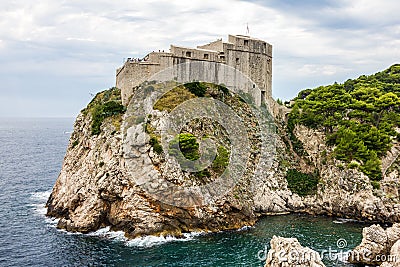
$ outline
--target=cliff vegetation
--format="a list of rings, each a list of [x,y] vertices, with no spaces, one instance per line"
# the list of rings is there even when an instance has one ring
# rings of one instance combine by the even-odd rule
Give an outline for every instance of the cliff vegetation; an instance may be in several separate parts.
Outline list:
[[[294,126],[300,124],[310,128],[323,131],[326,135],[326,145],[333,149],[333,157],[344,162],[348,168],[357,168],[365,174],[374,182],[382,179],[381,159],[391,149],[393,142],[400,140],[400,133],[396,130],[400,125],[400,65],[396,64],[385,70],[369,76],[363,75],[356,79],[350,79],[341,84],[336,84],[301,91],[294,100],[291,112],[288,117],[288,133],[294,148],[300,155],[305,155],[302,145],[293,134]]]

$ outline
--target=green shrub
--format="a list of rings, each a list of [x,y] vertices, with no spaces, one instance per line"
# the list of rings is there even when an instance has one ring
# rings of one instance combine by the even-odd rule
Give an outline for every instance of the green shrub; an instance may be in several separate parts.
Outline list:
[[[371,181],[371,184],[374,189],[379,190],[380,188],[380,183],[377,181]]]
[[[96,135],[100,134],[101,130],[101,125],[105,118],[115,116],[119,117],[113,120],[113,125],[117,128],[119,128],[120,121],[122,120],[121,114],[125,113],[126,108],[122,105],[121,94],[121,90],[115,87],[106,90],[98,93],[96,95],[84,110],[83,108],[82,112],[86,117],[89,113],[92,117],[91,130],[91,134]]]
[[[72,144],[72,148],[74,148],[79,144],[79,140],[74,140]]]
[[[200,158],[199,149],[199,145],[197,141],[195,136],[189,133],[182,133],[175,136],[175,138],[170,142],[169,147],[169,153],[174,156],[178,158],[180,154],[179,151],[180,150],[184,157],[189,160],[193,161],[198,159]]]
[[[358,168],[360,164],[356,162],[353,161],[349,163],[348,166],[349,169],[357,169]]]
[[[101,130],[101,125],[105,118],[124,113],[125,111],[125,107],[121,104],[115,101],[110,101],[103,104],[98,104],[93,107],[92,110],[91,115],[92,113],[92,118],[91,131],[92,135],[96,135],[100,134]]]
[[[370,179],[374,181],[378,181],[382,179],[381,162],[374,151],[372,151],[371,154],[372,154],[368,160],[362,165],[360,166],[360,170],[366,174]]]
[[[288,183],[288,187],[292,192],[296,193],[300,196],[304,196],[312,194],[316,192],[318,183],[319,182],[319,178],[317,173],[309,174],[300,172],[295,169],[289,169],[286,175],[286,179]]]
[[[211,173],[206,169],[199,171],[194,173],[194,176],[198,178],[198,179],[207,178],[211,177]]]
[[[224,170],[229,164],[229,160],[230,154],[228,150],[223,146],[222,145],[217,148],[217,155],[212,164],[212,168],[216,171],[220,170]]]
[[[163,151],[163,149],[156,136],[151,136],[149,143],[153,148],[153,151],[158,154],[161,154]]]
[[[187,83],[184,85],[190,92],[198,97],[204,97],[207,90],[207,86],[204,83],[200,82],[194,82],[190,83]]]
[[[307,154],[301,141],[295,136],[294,131],[295,127],[298,122],[298,119],[300,112],[298,105],[295,104],[293,108],[291,113],[289,113],[288,117],[287,128],[286,128],[288,136],[292,145],[293,150],[299,155],[302,156],[306,156]]]
[[[217,87],[219,90],[220,91],[224,93],[225,95],[229,95],[230,93],[229,89],[223,84],[218,85]]]

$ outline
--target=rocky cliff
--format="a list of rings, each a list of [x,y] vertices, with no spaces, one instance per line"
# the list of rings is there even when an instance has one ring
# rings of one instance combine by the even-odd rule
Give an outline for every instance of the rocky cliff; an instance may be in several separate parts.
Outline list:
[[[192,183],[202,183],[206,177],[200,176],[194,177],[188,173],[174,173],[173,167],[164,157],[149,137],[140,149],[137,162],[143,163],[142,168],[135,171],[129,170],[126,161],[126,156],[123,147],[123,128],[125,111],[102,118],[99,131],[96,130],[96,111],[111,101],[120,103],[119,90],[114,88],[99,94],[77,118],[64,161],[62,169],[47,203],[48,210],[47,215],[60,218],[58,227],[71,231],[89,232],[105,226],[110,226],[115,230],[124,230],[129,238],[144,235],[171,235],[180,236],[183,232],[198,231],[216,231],[240,228],[244,226],[254,224],[256,217],[252,205],[251,191],[245,181],[239,181],[236,186],[226,195],[214,203],[207,205],[178,207],[160,201],[140,186],[138,180],[142,178],[143,170],[155,171],[163,175],[163,179],[185,186]],[[140,127],[152,128],[151,123],[145,126],[141,120]],[[162,112],[156,110],[153,115],[159,114],[162,118]],[[198,131],[202,127],[192,126]],[[153,125],[159,121],[153,118]]]
[[[302,143],[303,153],[296,151],[293,137],[289,136],[285,119],[275,121],[276,128],[270,134],[273,141],[274,156],[269,158],[259,152],[262,141],[259,131],[262,127],[251,112],[248,105],[236,95],[218,86],[204,85],[204,96],[216,99],[232,107],[242,122],[249,139],[250,146],[248,160],[244,166],[243,175],[227,190],[210,200],[203,196],[198,197],[193,190],[194,204],[184,205],[162,200],[149,189],[151,183],[143,184],[143,177],[150,173],[157,177],[154,187],[160,188],[166,183],[171,184],[176,188],[189,188],[211,184],[224,172],[234,152],[224,127],[207,119],[190,121],[182,127],[182,132],[169,141],[188,144],[184,157],[193,161],[198,160],[197,151],[204,152],[196,140],[210,138],[215,143],[214,160],[207,169],[195,172],[182,170],[173,159],[174,147],[163,151],[160,129],[165,123],[164,116],[182,102],[198,98],[195,91],[182,87],[160,99],[148,117],[134,116],[121,106],[120,91],[115,88],[98,94],[92,102],[77,117],[62,168],[47,204],[47,215],[60,218],[58,227],[71,231],[89,232],[105,226],[125,231],[129,238],[144,235],[181,235],[185,232],[196,231],[216,231],[239,228],[256,223],[258,216],[279,214],[291,212],[301,212],[375,221],[395,222],[400,221],[400,210],[398,186],[399,159],[388,153],[386,162],[390,162],[378,187],[374,188],[369,179],[364,173],[347,165],[331,156],[332,148],[327,147],[325,133],[297,124],[293,132],[296,141]],[[232,155],[224,160],[225,154]],[[399,149],[396,143],[393,151]]]

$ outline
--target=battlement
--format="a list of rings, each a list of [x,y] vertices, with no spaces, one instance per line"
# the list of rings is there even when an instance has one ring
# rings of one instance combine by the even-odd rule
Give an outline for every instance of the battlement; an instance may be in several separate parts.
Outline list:
[[[156,73],[170,67],[183,63],[201,61],[220,63],[233,67],[251,79],[260,89],[262,93],[261,97],[264,101],[272,97],[272,46],[264,41],[249,36],[237,35],[228,35],[228,43],[220,39],[204,45],[200,45],[195,48],[190,48],[171,45],[169,52],[159,51],[150,53],[141,59],[137,59],[128,58],[122,67],[118,68],[116,74],[116,87],[121,88],[123,104],[126,105],[136,86],[147,80]]]

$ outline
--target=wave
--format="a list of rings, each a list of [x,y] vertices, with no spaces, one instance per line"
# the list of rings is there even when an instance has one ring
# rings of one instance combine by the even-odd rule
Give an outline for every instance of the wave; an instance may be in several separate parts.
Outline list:
[[[205,232],[192,232],[190,233],[183,233],[183,237],[179,238],[171,236],[146,236],[133,239],[126,241],[126,245],[132,247],[151,247],[156,245],[160,245],[169,242],[183,242],[192,240],[196,237],[205,234]]]
[[[150,247],[163,244],[168,242],[177,241],[188,241],[192,240],[196,237],[205,234],[205,232],[198,232],[184,233],[182,238],[179,238],[167,235],[168,236],[145,236],[132,239],[125,238],[125,233],[122,231],[111,231],[109,225],[96,231],[86,234],[87,236],[91,236],[109,239],[110,240],[122,242],[127,246],[132,247]]]
[[[87,236],[94,236],[108,239],[117,241],[121,241],[123,242],[127,241],[127,237],[126,239],[125,234],[123,231],[112,231],[110,230],[110,226],[106,226],[108,227],[102,228],[94,232],[88,233]]]
[[[32,193],[31,194],[31,199],[43,202],[44,201],[45,203],[48,199],[52,191],[50,190],[45,191]]]
[[[137,247],[146,248],[158,245],[161,245],[170,242],[180,242],[193,240],[196,237],[205,234],[205,232],[199,232],[183,233],[183,237],[178,238],[169,235],[165,236],[145,236],[132,239],[125,238],[125,233],[122,231],[111,231],[109,225],[108,227],[102,228],[94,232],[88,233],[87,236],[92,236],[102,238],[104,238],[115,241],[122,242],[127,246],[132,247]]]
[[[47,212],[46,203],[51,193],[51,190],[47,190],[49,191],[46,191],[31,193],[30,200],[32,200],[32,203],[28,204],[28,205],[31,209],[35,215],[42,217],[47,225],[52,226],[56,226],[59,220],[58,218],[53,218],[45,216]]]
[[[238,231],[244,231],[252,229],[254,226],[243,226],[243,227],[237,230]]]
[[[42,191],[44,192],[39,192],[31,193],[30,199],[31,201],[32,202],[28,205],[31,207],[35,214],[43,216],[46,214],[47,210],[45,206],[48,199],[51,193],[51,191]]]
[[[357,220],[351,219],[342,218],[338,218],[334,220],[333,223],[338,224],[351,223],[358,222]]]

